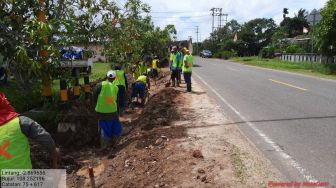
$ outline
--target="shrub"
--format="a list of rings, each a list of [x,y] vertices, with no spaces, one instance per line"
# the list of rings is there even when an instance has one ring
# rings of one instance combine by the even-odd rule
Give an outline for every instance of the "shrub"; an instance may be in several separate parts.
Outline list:
[[[305,50],[301,47],[297,45],[290,45],[288,46],[287,46],[285,50],[287,54],[288,53],[305,53]]]
[[[259,53],[259,57],[264,58],[273,58],[274,56],[275,51],[274,47],[266,47],[262,49],[261,49]]]
[[[219,58],[227,60],[228,59],[229,59],[235,55],[236,54],[232,51],[219,51],[221,52],[216,52],[214,55],[215,58]]]

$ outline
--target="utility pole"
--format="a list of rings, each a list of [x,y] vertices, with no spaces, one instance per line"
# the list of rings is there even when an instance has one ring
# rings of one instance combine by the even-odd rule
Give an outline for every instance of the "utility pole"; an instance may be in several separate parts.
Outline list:
[[[214,20],[215,12],[215,8],[213,8],[209,10],[213,12],[211,14],[212,16],[212,33],[214,30]]]
[[[212,32],[214,32],[215,28],[214,23],[215,25],[214,21],[215,23],[214,19],[215,21],[215,16],[218,16],[218,27],[216,28],[221,28],[223,26],[222,23],[222,16],[226,16],[226,18],[225,22],[227,23],[227,18],[228,14],[224,14],[222,13],[223,9],[221,8],[214,8],[210,9],[212,17]]]
[[[219,15],[219,28],[223,27],[222,26],[222,14],[223,16],[222,12],[222,8],[220,8],[219,11],[220,12]]]
[[[196,48],[197,46],[196,54],[200,53],[199,52],[199,48],[198,44],[199,46],[198,41],[199,37],[198,39],[199,30],[199,26],[196,26],[196,28],[197,40],[196,41],[197,43]]]
[[[314,9],[311,13],[311,14],[313,17],[311,29],[310,33],[311,31],[311,41],[312,45],[311,49],[311,53],[314,53],[314,48],[313,33],[313,29],[315,25],[316,20],[316,16],[318,12],[316,12],[318,11]]]

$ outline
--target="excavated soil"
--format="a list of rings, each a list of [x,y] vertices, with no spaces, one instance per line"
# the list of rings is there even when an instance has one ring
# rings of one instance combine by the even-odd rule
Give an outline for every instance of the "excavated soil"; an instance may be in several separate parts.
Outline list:
[[[95,177],[94,178],[96,187],[205,187],[265,187],[269,180],[275,181],[279,180],[279,176],[272,166],[241,133],[238,129],[211,99],[207,96],[206,92],[197,83],[193,86],[195,93],[184,93],[185,87],[177,88],[167,87],[169,78],[167,69],[164,75],[156,83],[152,82],[152,87],[150,91],[150,98],[144,108],[127,109],[125,115],[120,118],[123,126],[123,134],[117,145],[104,151],[99,150],[97,140],[83,139],[86,141],[80,141],[81,136],[72,138],[61,136],[55,141],[61,143],[62,157],[62,163],[60,168],[67,168],[67,187],[91,187],[88,171],[88,167],[93,167]],[[48,161],[46,153],[32,146],[34,167],[39,168],[48,168]],[[97,135],[97,118],[91,115],[92,120],[82,122],[85,126],[84,132],[90,131],[90,135]],[[85,120],[83,114],[93,114],[90,107],[80,113]],[[64,140],[72,140],[64,145]]]

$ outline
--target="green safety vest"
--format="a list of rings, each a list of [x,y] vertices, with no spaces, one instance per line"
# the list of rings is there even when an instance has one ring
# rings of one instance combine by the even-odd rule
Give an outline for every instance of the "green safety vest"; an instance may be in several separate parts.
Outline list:
[[[137,81],[140,81],[146,84],[147,82],[147,76],[143,75],[142,75],[138,77]]]
[[[103,81],[101,91],[98,97],[97,103],[95,108],[96,112],[103,113],[112,113],[117,112],[117,101],[118,87],[112,83],[107,81]]]
[[[125,78],[124,74],[126,73],[122,70],[117,70],[115,71],[116,73],[116,77],[114,81],[113,80],[113,84],[118,85],[116,86],[120,85],[125,87],[126,85]]]
[[[157,69],[158,68],[157,63],[158,63],[158,59],[153,59],[152,62],[152,69]]]
[[[172,68],[175,68],[173,69],[177,68],[177,63],[178,65],[177,58],[177,54],[175,54],[171,53],[171,55],[170,59],[172,62]]]
[[[140,70],[139,74],[142,75],[143,73],[147,73],[147,68],[148,68],[146,63],[143,63],[139,65],[139,72]]]
[[[30,156],[30,148],[28,140],[26,136],[22,132],[20,127],[19,118],[17,117],[0,126],[0,172],[2,168],[3,169],[32,169],[32,166]]]
[[[193,56],[191,55],[186,55],[186,59],[189,66],[190,67],[186,67],[185,64],[185,63],[183,60],[182,72],[192,72],[193,62]]]

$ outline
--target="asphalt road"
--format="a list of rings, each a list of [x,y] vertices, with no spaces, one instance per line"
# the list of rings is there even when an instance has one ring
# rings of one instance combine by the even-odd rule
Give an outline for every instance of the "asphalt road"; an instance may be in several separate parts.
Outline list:
[[[223,60],[194,57],[195,65],[193,72],[193,78],[208,89],[208,93],[215,98],[222,107],[224,111],[239,127],[246,135],[257,147],[274,165],[284,176],[289,181],[303,182],[310,181],[328,182],[330,186],[333,185],[336,187],[336,81],[322,79],[296,74],[242,65]]]

